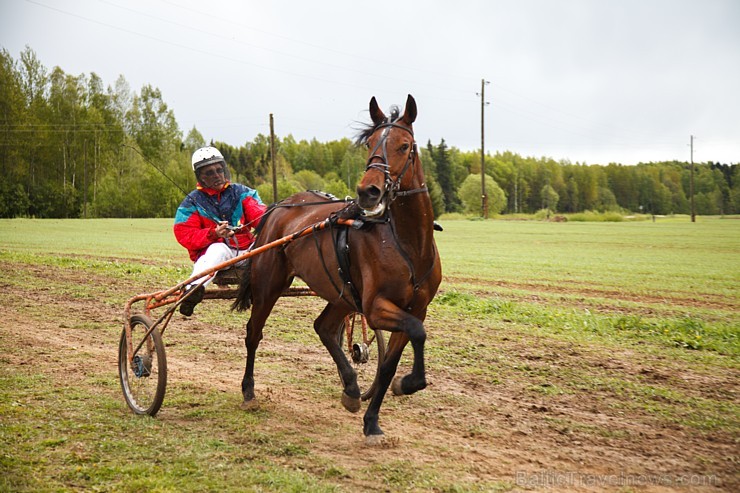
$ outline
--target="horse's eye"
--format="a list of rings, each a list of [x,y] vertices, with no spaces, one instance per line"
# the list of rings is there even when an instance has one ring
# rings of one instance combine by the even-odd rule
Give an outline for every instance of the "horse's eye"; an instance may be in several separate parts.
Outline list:
[[[410,147],[411,146],[407,143],[404,143],[399,149],[400,152],[405,153]]]
[[[366,149],[370,149],[370,144],[369,142],[365,142],[364,145],[364,146]]]

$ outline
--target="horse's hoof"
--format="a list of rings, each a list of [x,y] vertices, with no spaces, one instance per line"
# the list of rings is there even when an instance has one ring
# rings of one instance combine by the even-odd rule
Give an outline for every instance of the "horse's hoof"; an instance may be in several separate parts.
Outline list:
[[[379,435],[369,435],[365,437],[365,445],[369,447],[378,447],[382,446],[385,442],[385,435],[381,434]]]
[[[402,381],[403,377],[401,376],[396,376],[393,380],[391,386],[392,393],[397,396],[405,395],[405,394],[402,389]]]
[[[241,404],[240,409],[247,411],[251,411],[259,409],[259,403],[256,399],[252,399],[248,401],[244,400]]]
[[[349,396],[345,393],[343,393],[341,399],[342,404],[348,412],[356,413],[360,410],[361,402],[359,398],[354,398]]]

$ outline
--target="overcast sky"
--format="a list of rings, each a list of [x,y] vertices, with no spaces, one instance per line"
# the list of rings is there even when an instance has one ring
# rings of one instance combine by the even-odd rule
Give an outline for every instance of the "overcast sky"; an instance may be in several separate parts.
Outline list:
[[[73,75],[97,73],[108,87],[122,74],[137,93],[146,83],[159,88],[185,135],[194,125],[205,137],[238,146],[269,130],[269,114],[274,113],[276,135],[324,141],[352,138],[358,121],[368,121],[368,100],[375,95],[383,109],[405,102],[407,93],[414,95],[420,112],[414,129],[421,146],[441,141],[465,151],[481,149],[481,79],[491,81],[485,88],[485,150],[490,153],[507,150],[523,155],[598,164],[690,159],[690,135],[695,135],[694,161],[740,162],[740,0],[417,0],[379,0],[364,2],[345,0],[211,1],[169,0],[0,0],[0,43],[16,61],[27,44],[49,70],[56,66]]]

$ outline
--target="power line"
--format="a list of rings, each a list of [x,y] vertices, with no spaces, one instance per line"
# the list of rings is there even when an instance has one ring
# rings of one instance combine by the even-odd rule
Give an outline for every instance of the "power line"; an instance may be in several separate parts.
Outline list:
[[[299,56],[295,54],[228,37],[222,34],[187,23],[180,23],[106,0],[98,0],[104,4],[164,23],[217,38],[225,42],[257,49],[313,64],[386,80],[431,88],[428,98],[437,101],[451,101],[472,106],[472,98],[466,99],[457,95],[469,94],[468,90],[462,89],[451,80],[449,85],[435,83],[444,77],[459,79],[464,78],[457,72],[441,73],[412,66],[404,59],[403,64],[395,63],[392,58],[379,60],[300,40],[241,23],[232,18],[216,16],[208,12],[187,7],[172,1],[161,0],[176,9],[215,19],[221,25],[227,22],[232,25],[326,52],[351,57],[355,60],[368,61],[384,65],[380,70],[369,73],[343,64],[329,63]],[[647,143],[649,136],[634,133],[631,129],[621,129],[589,119],[538,101],[528,96],[495,83],[499,96],[493,106],[553,128],[560,129],[578,136],[602,141],[592,145],[612,145],[621,147],[648,146],[652,147],[668,145],[651,141]],[[334,78],[318,76],[303,72],[272,67],[252,62],[239,55],[233,56],[196,47],[144,33],[128,28],[115,25],[46,4],[39,0],[26,0],[31,4],[94,24],[198,54],[289,76],[315,80],[323,84],[328,83],[362,90],[377,91],[384,90]],[[433,81],[421,80],[412,80],[392,76],[397,67],[414,73],[433,76]],[[556,113],[553,117],[545,112],[529,111],[517,97]],[[501,91],[516,97],[506,100],[501,98]],[[638,138],[646,143],[633,143],[628,141]],[[619,140],[612,144],[601,143],[608,140]],[[593,127],[601,127],[601,132],[595,132]],[[284,115],[282,121],[289,119],[291,115]],[[581,120],[579,124],[567,119]],[[139,24],[143,19],[133,18]],[[215,25],[211,22],[200,25]],[[168,10],[166,14],[176,14]]]
[[[214,15],[209,12],[197,10],[189,7],[183,6],[171,1],[165,0],[159,0],[163,3],[168,4],[181,10],[186,10],[201,16],[206,16],[221,22],[228,23],[237,27],[257,32],[293,43],[306,46],[310,48],[317,49],[331,53],[349,57],[359,60],[385,65],[391,67],[399,68],[437,77],[442,76],[451,76],[463,80],[470,80],[469,75],[457,75],[453,73],[442,73],[411,66],[407,63],[401,64],[397,64],[390,62],[386,59],[381,60],[362,56],[344,51],[325,46],[307,42],[271,32],[263,29],[237,22],[230,18],[226,18]],[[454,89],[457,91],[463,93],[463,89]]]
[[[38,128],[42,129],[45,128],[76,128],[83,127],[106,128],[104,129],[113,128],[119,128],[122,126],[118,124],[103,124],[87,122],[82,122],[78,123],[27,123],[17,124],[13,123],[7,124],[0,124],[0,129],[11,130],[16,130],[11,127]]]
[[[378,89],[345,82],[335,79],[328,79],[306,74],[267,66],[215,52],[182,44],[101,21],[44,4],[35,0],[25,0],[30,3],[59,13],[126,33],[211,57],[219,58],[227,61],[251,66],[264,70],[297,77],[309,79],[324,83],[329,83],[371,91]],[[447,91],[452,91],[463,94],[467,91],[456,88],[442,86],[424,81],[413,81],[389,76],[382,72],[365,72],[355,69],[307,59],[268,48],[253,45],[201,29],[187,26],[171,21],[106,2],[104,2],[112,6],[120,8],[163,22],[169,23],[189,30],[193,30],[234,43],[241,44],[312,63],[325,65],[342,70],[356,73],[360,75],[375,77],[408,84],[421,85]]]

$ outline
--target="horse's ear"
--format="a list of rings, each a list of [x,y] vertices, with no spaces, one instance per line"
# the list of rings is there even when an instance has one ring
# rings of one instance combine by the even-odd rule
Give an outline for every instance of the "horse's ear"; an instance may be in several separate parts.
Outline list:
[[[386,117],[380,108],[374,96],[373,96],[370,101],[369,105],[369,109],[372,121],[375,125],[379,125],[385,121]]]
[[[416,103],[414,98],[409,94],[407,98],[406,105],[403,116],[402,121],[408,125],[411,125],[415,120],[417,116],[417,108]]]

